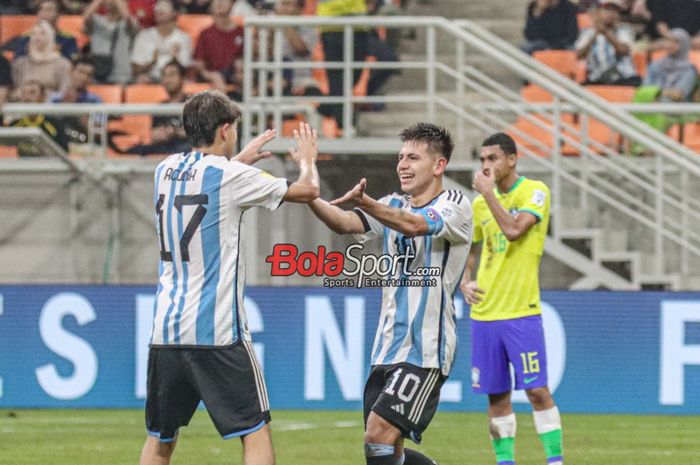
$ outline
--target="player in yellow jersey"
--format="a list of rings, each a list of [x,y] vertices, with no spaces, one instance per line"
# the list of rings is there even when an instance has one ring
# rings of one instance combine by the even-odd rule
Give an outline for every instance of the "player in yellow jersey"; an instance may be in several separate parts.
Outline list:
[[[483,141],[480,156],[482,170],[474,175],[473,188],[481,194],[473,201],[474,223],[473,244],[461,285],[465,300],[471,305],[472,359],[471,379],[473,392],[489,394],[489,429],[498,465],[515,465],[514,445],[516,421],[511,402],[512,382],[509,365],[513,366],[516,390],[525,389],[533,410],[535,426],[544,446],[548,465],[563,465],[562,435],[560,415],[547,386],[547,363],[541,314],[538,272],[549,221],[550,192],[544,183],[519,176],[516,171],[517,151],[514,140],[505,133],[495,133]],[[472,281],[472,274],[479,248],[481,252],[477,279]]]

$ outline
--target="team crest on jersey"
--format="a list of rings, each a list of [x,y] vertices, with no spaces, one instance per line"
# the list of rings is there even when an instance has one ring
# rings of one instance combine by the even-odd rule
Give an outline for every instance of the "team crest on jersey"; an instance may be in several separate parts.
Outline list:
[[[480,387],[480,371],[477,367],[473,367],[471,373],[471,375],[472,387],[476,388]]]
[[[433,209],[431,208],[427,208],[425,212],[429,219],[434,222],[438,222],[439,220],[439,216],[437,212]]]

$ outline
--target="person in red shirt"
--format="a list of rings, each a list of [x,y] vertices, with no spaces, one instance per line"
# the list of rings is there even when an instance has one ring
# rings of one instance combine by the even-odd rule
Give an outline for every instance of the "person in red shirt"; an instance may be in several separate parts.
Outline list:
[[[226,76],[230,75],[235,60],[243,56],[244,37],[242,28],[237,25],[229,16],[234,0],[213,0],[211,7],[211,15],[214,23],[200,33],[194,55],[194,65],[200,77],[207,82],[211,82],[214,87],[225,92],[227,80]]]
[[[157,0],[129,0],[128,3],[129,10],[132,16],[136,17],[142,29],[154,26],[155,22],[154,13],[154,8]]]

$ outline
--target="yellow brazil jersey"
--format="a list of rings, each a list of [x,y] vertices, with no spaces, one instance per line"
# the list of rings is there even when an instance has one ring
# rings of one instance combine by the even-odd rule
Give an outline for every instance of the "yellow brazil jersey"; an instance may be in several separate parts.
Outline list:
[[[482,302],[471,307],[471,317],[476,320],[487,321],[512,319],[541,314],[538,272],[549,222],[550,204],[550,193],[546,185],[542,182],[520,177],[508,193],[502,193],[495,189],[495,193],[500,204],[513,216],[521,214],[531,214],[537,217],[537,222],[518,240],[511,242],[503,234],[483,197],[479,195],[473,203],[474,219],[474,230],[473,243],[483,242],[477,278],[478,287],[485,291]]]
[[[355,15],[367,15],[367,9],[366,0],[320,0],[317,6],[316,15],[322,17],[352,16]],[[343,27],[331,26],[322,26],[319,28],[321,32],[338,32],[343,31]],[[355,27],[354,30],[368,30],[364,27]]]

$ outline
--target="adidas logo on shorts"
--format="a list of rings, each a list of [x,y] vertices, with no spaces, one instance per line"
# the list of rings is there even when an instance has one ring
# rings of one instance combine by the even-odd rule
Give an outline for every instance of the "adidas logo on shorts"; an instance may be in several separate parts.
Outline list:
[[[404,404],[402,403],[400,404],[398,404],[391,407],[391,409],[403,415],[404,413]]]

